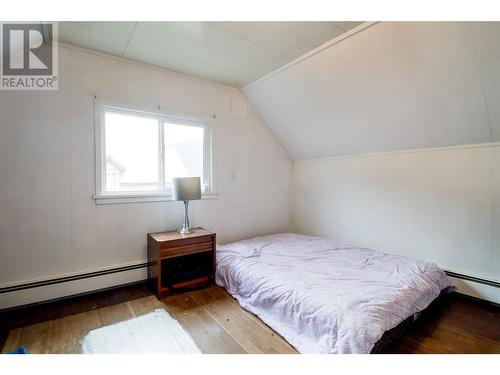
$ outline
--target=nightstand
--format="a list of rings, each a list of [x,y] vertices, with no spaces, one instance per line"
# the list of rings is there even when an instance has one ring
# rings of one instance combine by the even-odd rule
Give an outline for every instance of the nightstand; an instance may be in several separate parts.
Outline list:
[[[202,228],[193,228],[193,233],[187,234],[181,234],[176,231],[153,233],[148,233],[148,278],[152,289],[158,298],[177,292],[195,288],[206,287],[214,281],[215,269],[215,254],[216,234]]]

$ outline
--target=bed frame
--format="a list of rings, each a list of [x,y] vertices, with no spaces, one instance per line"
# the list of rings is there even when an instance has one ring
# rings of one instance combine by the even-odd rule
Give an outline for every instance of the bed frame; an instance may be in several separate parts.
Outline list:
[[[455,287],[450,287],[441,291],[440,295],[426,308],[419,312],[414,314],[403,321],[395,327],[385,332],[379,340],[374,346],[369,354],[384,354],[388,353],[394,344],[399,341],[414,327],[421,317],[430,313],[434,309],[432,308],[442,302],[447,295],[455,290]]]

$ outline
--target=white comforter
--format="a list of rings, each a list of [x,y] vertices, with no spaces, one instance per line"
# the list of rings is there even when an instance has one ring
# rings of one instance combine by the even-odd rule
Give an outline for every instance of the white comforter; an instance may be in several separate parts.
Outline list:
[[[369,353],[385,331],[391,329],[410,316],[426,308],[451,283],[444,273],[434,264],[405,257],[389,255],[375,250],[343,245],[331,240],[294,234],[277,234],[217,246],[217,265],[216,282],[227,289],[230,294],[238,300],[242,307],[257,315],[282,336],[301,353]]]

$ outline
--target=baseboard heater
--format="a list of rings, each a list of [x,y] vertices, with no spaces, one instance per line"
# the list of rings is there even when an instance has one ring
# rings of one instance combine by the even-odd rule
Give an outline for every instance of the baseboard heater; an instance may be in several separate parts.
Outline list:
[[[500,282],[492,280],[480,278],[475,277],[446,270],[444,270],[447,275],[451,277],[457,278],[470,281],[495,287],[500,287]]]
[[[69,276],[50,279],[40,281],[32,282],[21,284],[5,287],[0,288],[0,294],[18,291],[40,287],[45,286],[73,281],[95,277],[106,275],[138,269],[147,267],[149,262],[144,262],[142,263],[127,266],[117,267],[104,270],[97,271],[78,274]]]
[[[24,290],[34,288],[84,279],[89,278],[123,272],[148,267],[148,262],[143,262],[143,263],[97,271],[85,273],[69,276],[56,278],[40,281],[32,282],[5,287],[0,288],[0,294]],[[445,270],[445,272],[448,276],[491,286],[499,288],[500,286],[500,282],[492,280],[480,278]]]

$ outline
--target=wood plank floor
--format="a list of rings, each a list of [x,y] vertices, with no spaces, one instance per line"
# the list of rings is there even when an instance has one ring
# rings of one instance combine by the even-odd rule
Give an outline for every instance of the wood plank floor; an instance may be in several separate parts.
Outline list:
[[[430,307],[415,324],[409,333],[400,340],[390,349],[389,353],[395,353],[409,354],[413,353],[430,354],[500,354],[500,310],[498,306],[475,300],[453,293]]]
[[[215,286],[202,290],[167,297],[159,301],[143,286],[132,286],[127,288],[101,293],[96,295],[79,297],[73,300],[15,312],[1,315],[6,338],[2,352],[9,352],[23,344],[30,353],[80,353],[81,341],[88,332],[97,328],[126,320],[148,313],[157,308],[165,308],[188,332],[203,353],[297,353],[290,345],[258,318],[242,309],[237,302],[222,289]],[[457,295],[451,295],[432,307],[408,333],[391,348],[390,353],[500,353],[500,311],[498,307],[463,298]]]

